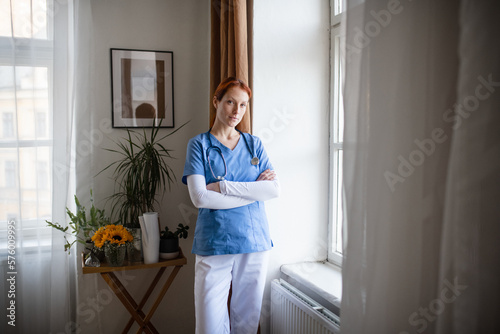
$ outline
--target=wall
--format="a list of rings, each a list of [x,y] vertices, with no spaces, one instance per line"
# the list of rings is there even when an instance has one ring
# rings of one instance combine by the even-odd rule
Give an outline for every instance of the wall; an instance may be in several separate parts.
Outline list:
[[[269,267],[267,288],[262,315],[262,333],[269,333],[270,283],[272,279],[279,277],[279,268],[283,264],[326,259],[327,224],[328,220],[328,184],[329,60],[329,0],[300,1],[275,0],[271,1],[254,1],[254,98],[253,105],[254,134],[261,137],[279,177],[282,191],[280,198],[270,201],[266,205],[274,246]]]
[[[173,154],[177,159],[170,162],[179,182],[164,197],[161,203],[160,218],[162,226],[167,225],[174,229],[180,221],[185,223],[187,218],[192,228],[190,238],[180,241],[189,264],[183,267],[151,320],[159,332],[194,333],[194,315],[193,290],[194,257],[190,254],[196,211],[192,205],[186,188],[180,181],[184,165],[187,140],[208,127],[209,59],[209,4],[203,0],[178,1],[172,0],[114,0],[92,1],[94,62],[92,78],[93,106],[90,129],[99,129],[101,122],[111,118],[111,93],[109,48],[116,48],[174,51],[174,109],[176,127],[190,120],[189,125],[166,141],[166,146],[174,150]],[[112,294],[102,278],[95,274],[85,276],[80,273],[78,283],[78,324],[82,333],[120,333],[129,318],[127,311]],[[124,129],[111,129],[105,136],[92,155],[92,171],[87,175],[92,176],[117,158],[102,148],[115,146],[111,140],[118,140],[127,134]],[[119,276],[136,300],[140,299],[157,270],[141,270],[130,272],[123,272]],[[93,178],[94,195],[97,201],[103,204],[103,199],[111,194],[114,186],[108,172]],[[77,175],[77,186],[87,185],[83,175]],[[160,132],[166,134],[173,130],[165,129]],[[151,300],[144,309],[149,310]]]

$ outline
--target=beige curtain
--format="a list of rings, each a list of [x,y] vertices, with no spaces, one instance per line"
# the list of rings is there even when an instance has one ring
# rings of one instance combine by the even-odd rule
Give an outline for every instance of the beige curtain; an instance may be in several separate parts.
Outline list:
[[[212,103],[214,93],[219,83],[226,78],[230,76],[236,77],[242,80],[252,87],[252,35],[253,27],[252,23],[253,11],[253,0],[212,0],[211,13],[211,48],[210,71],[210,128],[213,124],[215,119],[215,109]],[[240,131],[251,133],[252,129],[252,119],[250,105],[245,115],[240,123],[237,127]]]
[[[252,54],[253,8],[253,0],[212,0],[211,13],[211,47],[210,70],[210,97],[209,101],[210,115],[210,128],[214,124],[216,112],[212,102],[215,90],[221,81],[228,77],[232,76],[242,80],[252,88]],[[243,132],[252,133],[252,121],[251,106],[249,105],[246,113],[236,128]],[[231,291],[228,301],[228,309],[230,303]]]

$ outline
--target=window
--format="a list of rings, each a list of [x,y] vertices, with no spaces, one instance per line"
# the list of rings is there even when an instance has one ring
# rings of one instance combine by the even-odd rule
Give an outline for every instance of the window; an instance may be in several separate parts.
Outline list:
[[[10,138],[14,137],[14,130],[13,113],[11,112],[4,112],[2,116],[2,138]]]
[[[43,138],[47,136],[47,114],[46,110],[41,112],[37,112],[36,115],[36,122],[35,126],[36,132],[36,137],[39,138]]]
[[[13,161],[5,161],[5,171],[4,169],[5,180],[4,184],[6,188],[12,188],[16,186],[16,163]]]
[[[41,161],[37,162],[37,186],[38,190],[48,189],[49,185],[49,172],[47,166],[47,162],[44,161],[40,162]]]
[[[0,168],[3,168],[3,178],[0,182],[0,254],[5,251],[6,229],[8,221],[16,220],[16,229],[22,230],[22,236],[17,247],[46,244],[45,238],[50,238],[50,229],[46,227],[45,219],[49,218],[52,210],[51,181],[51,161],[52,147],[51,132],[47,122],[52,119],[51,102],[52,79],[51,74],[52,65],[53,43],[50,37],[52,32],[52,17],[49,13],[52,0],[18,0],[14,1],[0,1],[0,111],[2,124],[0,128]]]
[[[330,74],[331,78],[330,87],[330,140],[329,144],[330,150],[330,194],[329,235],[329,240],[328,261],[340,265],[342,260],[342,232],[343,228],[342,191],[343,136],[344,114],[343,104],[342,79],[343,65],[341,57],[341,40],[340,42],[341,26],[342,0],[331,0],[330,55]]]

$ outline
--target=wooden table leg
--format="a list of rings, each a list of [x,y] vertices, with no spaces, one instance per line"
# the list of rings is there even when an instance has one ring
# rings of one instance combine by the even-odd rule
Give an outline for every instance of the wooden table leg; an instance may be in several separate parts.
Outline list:
[[[141,325],[141,326],[137,332],[138,334],[144,329],[145,328],[143,327],[148,325],[150,320],[160,303],[176,276],[182,266],[175,266],[168,278],[150,310],[144,320],[145,325]]]
[[[158,334],[158,332],[154,326],[149,321],[144,321],[144,313],[141,311],[136,311],[138,307],[137,303],[133,299],[126,289],[113,272],[106,272],[100,274],[113,291],[141,328],[141,329],[147,333]]]
[[[144,319],[145,315],[142,311],[142,309],[153,291],[159,281],[164,273],[166,269],[166,267],[161,267],[158,271],[155,277],[149,287],[138,306],[137,305],[136,311],[141,313],[141,317]],[[123,332],[123,333],[127,333],[130,329],[134,322],[134,318],[132,317],[131,317],[128,322]]]
[[[89,267],[85,266],[83,252],[82,255],[82,270],[83,274],[92,274],[99,273],[129,313],[131,317],[125,327],[123,333],[128,333],[135,322],[140,326],[138,332],[144,332],[148,334],[160,334],[151,323],[152,316],[158,307],[181,267],[187,263],[187,261],[180,248],[179,250],[180,254],[176,259],[167,260],[152,264],[132,264],[120,267],[110,267],[105,265],[100,267]],[[137,304],[125,287],[114,273],[116,271],[125,271],[141,269],[150,269],[155,268],[159,269],[141,300],[139,304]],[[163,276],[167,267],[174,267],[172,271],[160,290],[151,308],[147,314],[143,310],[148,300],[153,294],[156,287]]]

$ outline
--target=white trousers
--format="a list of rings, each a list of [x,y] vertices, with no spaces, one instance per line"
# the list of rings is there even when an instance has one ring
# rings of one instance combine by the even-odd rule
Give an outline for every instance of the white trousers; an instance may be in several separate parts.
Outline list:
[[[255,253],[202,256],[196,255],[195,272],[195,285],[194,290],[195,300],[196,334],[257,334],[267,271],[269,251]],[[232,283],[232,295],[230,305],[230,318],[228,313],[227,304],[231,281]]]

